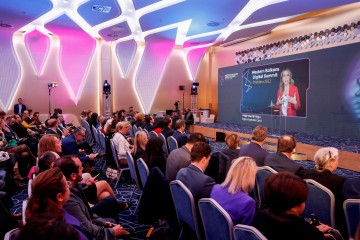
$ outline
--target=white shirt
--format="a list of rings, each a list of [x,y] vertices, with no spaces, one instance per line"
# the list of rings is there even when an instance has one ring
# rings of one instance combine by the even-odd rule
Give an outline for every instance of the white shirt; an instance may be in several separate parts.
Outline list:
[[[115,146],[116,152],[117,150],[118,159],[122,159],[126,158],[126,152],[130,150],[129,146],[131,145],[129,143],[121,133],[117,132],[118,133],[115,133],[113,137],[113,141]]]

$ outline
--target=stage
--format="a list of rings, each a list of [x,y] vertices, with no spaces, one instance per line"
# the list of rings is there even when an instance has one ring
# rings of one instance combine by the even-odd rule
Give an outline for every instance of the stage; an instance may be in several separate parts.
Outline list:
[[[336,147],[339,151],[339,167],[342,168],[355,171],[360,172],[360,142],[347,139],[342,139],[323,136],[317,136],[300,133],[285,132],[287,134],[293,135],[297,141],[296,153],[306,154],[308,160],[313,160],[314,153],[321,147],[329,147],[327,146]],[[253,127],[241,125],[224,123],[203,123],[190,126],[190,132],[199,132],[210,138],[216,138],[216,132],[223,132],[227,134],[235,133],[239,135],[241,139],[240,145],[245,144],[251,140],[251,134]],[[269,133],[268,137],[264,146],[264,148],[270,151],[276,151],[277,138]],[[286,134],[283,131],[281,134]]]

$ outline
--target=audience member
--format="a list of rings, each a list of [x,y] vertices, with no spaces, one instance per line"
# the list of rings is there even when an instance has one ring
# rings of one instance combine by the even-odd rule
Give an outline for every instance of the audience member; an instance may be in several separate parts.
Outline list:
[[[166,165],[166,159],[164,154],[162,150],[163,141],[162,139],[158,137],[153,137],[155,138],[150,138],[147,144],[145,151],[144,157],[143,159],[147,165],[149,169],[150,172],[152,168],[157,167],[164,173],[165,173]]]
[[[163,120],[163,126],[164,126],[161,132],[164,136],[166,140],[168,137],[173,135],[175,130],[171,129],[172,123],[172,119],[168,116],[166,116]]]
[[[104,199],[93,207],[91,209],[84,194],[81,186],[79,183],[81,179],[82,171],[82,165],[80,160],[74,156],[63,156],[56,162],[56,166],[60,168],[64,175],[66,180],[70,182],[70,196],[68,202],[64,205],[64,209],[78,219],[83,226],[92,234],[95,236],[102,236],[106,239],[114,239],[114,237],[122,235],[129,235],[129,232],[125,230],[120,224],[114,224],[99,217],[99,214],[107,218],[113,218],[117,223],[118,219],[118,212],[117,210],[118,206],[117,200],[110,196]]]
[[[148,137],[146,132],[144,131],[137,131],[135,135],[133,151],[134,160],[136,161],[139,158],[144,158],[145,152],[146,147],[148,142]]]
[[[203,134],[199,133],[194,133],[192,134],[191,134],[186,144],[180,148],[173,150],[168,157],[166,163],[166,168],[165,172],[166,178],[169,181],[175,180],[177,174],[180,169],[183,168],[187,167],[191,162],[190,155],[191,150],[193,146],[196,142],[206,142],[206,140]]]
[[[178,144],[178,148],[179,148],[183,146],[187,143],[188,138],[186,134],[185,133],[185,128],[186,128],[185,124],[185,120],[180,119],[176,121],[175,126],[176,131],[174,132],[172,136],[176,139]]]
[[[248,157],[240,157],[235,159],[229,171],[225,180],[222,184],[216,184],[213,188],[210,196],[222,206],[228,213],[233,221],[234,225],[237,224],[243,224],[250,225],[255,215],[256,205],[255,200],[248,195],[249,191],[253,189],[255,184],[255,178],[257,169],[256,164],[252,158]]]
[[[125,136],[129,131],[131,127],[131,126],[130,122],[126,121],[122,121],[124,122],[118,122],[116,126],[116,132],[112,138],[115,146],[116,151],[118,156],[117,157],[120,165],[126,165],[127,163],[126,156],[126,152],[130,151],[131,147],[129,142],[130,140],[131,142],[132,138],[127,138],[126,140]]]
[[[85,128],[81,127],[76,127],[78,128],[75,128],[72,134],[62,139],[62,151],[60,155],[62,156],[67,155],[76,155],[81,161],[84,167],[88,164],[90,167],[94,165],[94,162],[96,155],[92,153],[88,154],[84,153],[84,149],[80,149],[79,147],[82,143],[85,137]]]
[[[135,121],[134,125],[137,127],[143,127],[144,125],[144,120],[145,116],[144,113],[137,113],[135,116],[136,121]]]
[[[294,174],[302,176],[304,174],[305,170],[302,166],[290,159],[291,155],[295,152],[296,145],[296,141],[294,137],[290,135],[284,135],[279,137],[278,141],[277,152],[268,154],[264,162],[265,166],[267,166],[271,167],[277,171],[280,172],[285,171],[290,172]]]
[[[14,114],[17,114],[21,115],[26,109],[26,105],[23,104],[23,102],[22,98],[18,98],[18,103],[14,105]]]
[[[207,143],[203,142],[196,142],[193,146],[191,150],[191,163],[188,167],[180,169],[177,174],[176,179],[181,181],[191,192],[196,202],[202,198],[206,198],[210,197],[210,194],[215,183],[214,179],[204,174],[204,172],[209,164],[211,149]]]
[[[259,125],[253,129],[252,136],[252,140],[249,144],[241,146],[239,153],[239,156],[249,156],[253,158],[258,166],[264,166],[264,161],[266,157],[269,153],[264,149],[262,147],[264,143],[268,133],[268,129],[265,126]]]
[[[148,115],[146,116],[145,117],[145,122],[144,129],[148,131],[149,132],[153,130],[154,128],[154,118],[152,116]]]
[[[186,125],[186,130],[188,130],[189,126],[194,124],[194,117],[192,112],[190,108],[186,108],[184,113],[184,117]]]
[[[80,240],[91,239],[82,234],[82,236],[80,231],[76,231],[74,225],[68,224],[61,220],[56,219],[47,213],[43,213],[35,216],[31,219],[29,219],[26,225],[21,230],[20,235],[15,239],[20,240],[49,240],[47,239],[56,240],[70,239],[73,240]]]
[[[255,217],[252,224],[255,227],[269,240],[286,240],[290,239],[297,240],[314,240],[327,239],[323,234],[332,228],[323,224],[321,224],[315,227],[302,219],[301,215],[305,208],[305,202],[308,195],[308,189],[306,183],[300,178],[288,172],[281,172],[270,176],[266,179],[264,189],[265,195],[265,199],[268,204],[269,209],[262,209],[256,213]]]
[[[51,168],[53,168],[56,161],[56,160],[60,158],[60,157],[56,152],[50,151],[45,151],[47,152],[43,152],[43,153],[38,159],[38,173],[40,173]]]
[[[59,168],[52,168],[41,173],[34,179],[31,186],[32,190],[32,193],[28,201],[26,211],[26,217],[27,221],[35,217],[36,215],[46,213],[52,217],[57,220],[62,220],[69,224],[78,226],[79,229],[81,226],[80,222],[73,216],[63,209],[64,204],[68,201],[70,194],[68,183],[64,176]],[[88,239],[86,235],[82,232],[78,230],[78,232],[82,240]]]
[[[45,135],[40,139],[38,149],[38,156],[41,157],[43,153],[48,151],[52,151],[58,154],[60,154],[62,151],[62,143],[60,139],[59,140],[58,135],[52,134],[48,134],[46,135]]]
[[[239,136],[236,134],[230,134],[226,136],[225,141],[227,148],[222,150],[223,153],[231,160],[235,159],[239,157]]]

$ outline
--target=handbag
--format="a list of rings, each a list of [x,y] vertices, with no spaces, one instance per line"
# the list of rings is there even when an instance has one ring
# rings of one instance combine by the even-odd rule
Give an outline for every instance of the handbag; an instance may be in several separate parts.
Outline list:
[[[109,167],[106,170],[106,177],[109,179],[114,180],[118,179],[120,172],[119,174],[119,170],[113,169]]]
[[[9,152],[1,151],[0,152],[0,162],[2,162],[6,161],[10,159],[10,157],[8,153]]]

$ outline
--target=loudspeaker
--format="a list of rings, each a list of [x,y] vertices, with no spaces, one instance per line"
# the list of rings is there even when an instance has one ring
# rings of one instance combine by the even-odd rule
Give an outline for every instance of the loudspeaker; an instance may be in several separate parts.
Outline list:
[[[185,86],[183,85],[179,85],[179,89],[180,91],[184,91],[185,90]]]
[[[216,142],[224,142],[225,140],[225,133],[223,132],[216,132]]]

